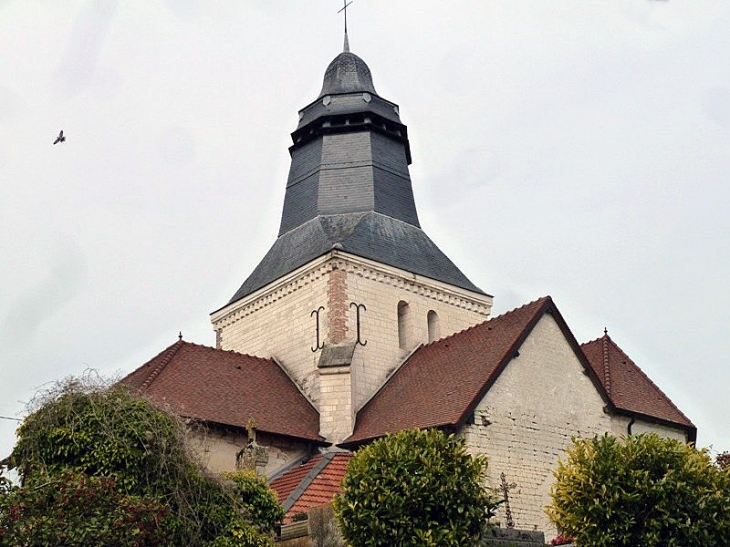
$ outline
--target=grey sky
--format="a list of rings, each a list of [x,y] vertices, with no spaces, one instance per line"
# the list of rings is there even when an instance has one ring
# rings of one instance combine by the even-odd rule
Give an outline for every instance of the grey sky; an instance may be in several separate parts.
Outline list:
[[[730,3],[717,0],[536,0],[434,1],[355,0],[348,17],[351,49],[370,65],[378,94],[399,104],[412,141],[414,190],[423,228],[474,283],[495,296],[496,314],[550,293],[580,342],[608,333],[699,427],[699,445],[730,451],[730,427],[725,410],[730,383],[730,293],[726,289],[730,259]],[[317,97],[326,65],[342,48],[342,22],[337,1],[51,1],[4,0],[0,10],[0,416],[18,416],[37,386],[94,367],[104,374],[127,373],[173,343],[180,329],[188,341],[214,345],[208,314],[225,304],[268,249],[277,234],[289,161],[287,149],[299,110]],[[0,419],[0,456],[13,444],[14,422]],[[68,135],[66,143],[51,145],[60,128]]]

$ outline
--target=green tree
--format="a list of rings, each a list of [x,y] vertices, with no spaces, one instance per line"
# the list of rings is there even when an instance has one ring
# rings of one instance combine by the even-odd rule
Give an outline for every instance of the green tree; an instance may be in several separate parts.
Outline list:
[[[416,546],[463,547],[471,544],[479,537],[486,522],[493,514],[497,503],[485,486],[487,462],[484,456],[471,456],[466,450],[463,439],[433,429],[402,431],[379,440],[358,451],[349,464],[342,486],[342,493],[334,499],[334,509],[344,539],[354,547]]]
[[[634,435],[620,441],[608,434],[590,439],[576,440],[568,451],[566,460],[559,463],[551,493],[553,503],[546,509],[550,519],[567,535],[572,536],[581,547],[694,547],[716,547],[730,545],[730,476],[714,465],[707,453],[685,443],[653,434]]]
[[[20,473],[21,485],[0,496],[0,545],[119,545],[168,544],[198,546],[214,545],[262,547],[272,545],[268,522],[259,529],[251,521],[252,510],[243,502],[241,491],[204,472],[190,449],[188,427],[180,418],[159,408],[120,385],[109,388],[71,379],[38,396],[33,411],[18,428],[18,439],[9,462]],[[68,479],[63,495],[57,494],[59,483]],[[127,543],[117,541],[117,537],[127,537]],[[72,537],[69,530],[81,530]]]

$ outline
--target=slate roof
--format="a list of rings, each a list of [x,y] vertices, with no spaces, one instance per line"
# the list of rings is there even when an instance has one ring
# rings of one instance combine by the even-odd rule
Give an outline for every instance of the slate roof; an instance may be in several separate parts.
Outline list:
[[[606,333],[603,337],[583,344],[581,347],[590,365],[608,393],[616,409],[632,415],[636,414],[641,416],[675,425],[680,425],[692,430],[690,434],[691,439],[696,430],[695,426],[622,350]]]
[[[291,161],[278,239],[256,268],[230,299],[229,304],[241,299],[335,248],[410,272],[481,294],[485,294],[468,279],[429,238],[420,228],[408,167],[411,160],[407,129],[400,121],[398,106],[380,97],[375,93],[369,68],[359,57],[347,51],[338,55],[330,64],[326,72],[320,97],[300,111],[299,125],[292,135]]]
[[[167,404],[180,415],[218,424],[243,428],[252,416],[258,424],[257,431],[318,442],[324,441],[319,434],[319,414],[279,366],[272,360],[217,349],[180,340],[125,377],[122,381],[154,399]]]
[[[373,85],[371,71],[365,62],[358,56],[348,51],[344,51],[337,56],[328,66],[325,72],[322,89],[319,95],[319,99],[330,94],[339,94],[357,92],[368,92],[377,94]]]
[[[279,237],[263,259],[231,299],[231,303],[257,290],[334,249],[382,263],[481,294],[485,293],[473,284],[431,240],[422,230],[410,224],[374,212],[339,215],[320,216]]]
[[[694,426],[615,344],[609,343],[609,358],[610,380],[604,372],[603,344],[601,340],[584,345],[584,354],[551,298],[547,296],[446,338],[419,348],[357,414],[354,432],[341,446],[354,447],[389,433],[412,428],[446,427],[456,429],[462,426],[542,316],[547,313],[553,317],[584,367],[588,376],[611,410],[636,413],[650,419],[687,429],[691,441],[695,431]]]
[[[285,520],[290,520],[296,513],[306,513],[310,508],[330,503],[335,494],[340,493],[340,486],[349,462],[354,455],[349,452],[330,452],[325,454],[318,454],[305,463],[294,467],[282,473],[271,481],[270,486],[277,494],[279,503],[284,507],[286,513]]]

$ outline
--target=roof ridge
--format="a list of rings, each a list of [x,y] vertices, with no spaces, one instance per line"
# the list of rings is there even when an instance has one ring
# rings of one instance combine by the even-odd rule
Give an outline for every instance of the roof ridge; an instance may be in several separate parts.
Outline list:
[[[610,372],[609,353],[609,349],[608,345],[610,341],[610,337],[606,333],[602,339],[603,363],[604,371],[604,387],[610,398],[611,396],[611,383]]]
[[[182,346],[182,345],[187,343],[180,338],[177,342],[167,348],[158,364],[150,373],[146,380],[141,384],[141,389],[147,389],[151,384],[177,353]]]
[[[322,460],[316,463],[313,467],[294,489],[289,495],[282,505],[284,509],[285,513],[289,511],[312,483],[323,470],[332,460],[334,456],[337,452],[328,452],[322,455]]]
[[[544,295],[546,296],[539,297],[532,301],[524,304],[513,309],[503,312],[499,315],[492,317],[487,321],[492,321],[503,317],[516,312],[523,309],[544,301],[552,301],[552,297],[549,295]]]
[[[274,357],[262,357],[229,349],[225,349],[207,345],[203,344],[193,343],[195,342],[183,341],[187,345],[210,350],[222,352],[255,359],[260,361],[275,362]]]
[[[514,309],[503,312],[499,315],[492,317],[490,317],[481,322],[463,329],[461,330],[423,345],[422,348],[426,348],[435,344],[440,343],[462,334],[479,328],[488,323],[501,319],[518,311],[543,301],[553,301],[549,294],[524,304]]]

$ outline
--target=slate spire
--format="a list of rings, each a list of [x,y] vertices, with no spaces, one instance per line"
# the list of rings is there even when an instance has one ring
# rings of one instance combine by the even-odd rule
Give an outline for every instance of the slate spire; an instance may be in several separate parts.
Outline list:
[[[412,160],[407,129],[399,118],[399,106],[379,96],[375,89],[370,69],[362,59],[349,51],[345,34],[345,50],[334,58],[325,71],[321,92],[315,101],[300,110],[298,126],[292,134],[291,161],[278,239],[259,265],[232,298],[234,302],[332,250],[337,249],[482,294],[438,248],[420,228],[408,167]]]

